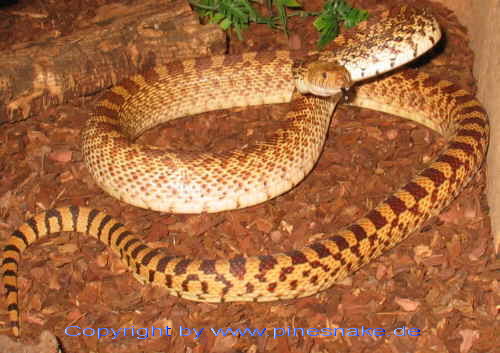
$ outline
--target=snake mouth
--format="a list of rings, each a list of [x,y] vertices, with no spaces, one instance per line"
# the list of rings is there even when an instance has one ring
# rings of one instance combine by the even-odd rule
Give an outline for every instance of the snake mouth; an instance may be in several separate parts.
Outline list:
[[[317,96],[323,97],[327,97],[339,95],[344,95],[344,92],[347,92],[349,89],[349,87],[335,87],[335,88],[319,86],[315,85],[312,85],[308,87],[307,92]]]
[[[325,97],[330,97],[341,96],[340,103],[346,103],[351,102],[355,93],[353,86],[334,87],[336,88],[311,85],[309,85],[304,82],[301,82],[296,84],[298,91],[302,94],[311,94],[316,96]]]
[[[311,80],[304,79],[296,80],[296,87],[298,91],[302,94],[310,94],[321,97],[329,97],[338,95],[347,96],[351,96],[352,86],[349,82],[345,82],[341,85],[333,85],[324,84],[316,82],[311,82]]]

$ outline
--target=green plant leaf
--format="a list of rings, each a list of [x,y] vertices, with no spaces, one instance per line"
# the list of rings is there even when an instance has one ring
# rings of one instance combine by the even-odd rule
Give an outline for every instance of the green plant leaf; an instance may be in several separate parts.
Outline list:
[[[232,23],[230,19],[226,18],[224,20],[219,23],[219,25],[223,30],[227,30],[231,25]]]
[[[318,48],[322,48],[337,36],[339,32],[340,24],[343,23],[345,27],[350,28],[369,17],[366,11],[354,8],[347,4],[345,0],[327,0],[324,4],[323,9],[320,13],[297,10],[302,7],[298,0],[267,0],[268,6],[274,8],[278,16],[273,15],[266,17],[263,16],[250,4],[256,0],[188,0],[201,17],[207,17],[211,23],[217,23],[223,30],[233,29],[240,40],[244,38],[242,33],[250,23],[257,23],[266,24],[273,28],[278,28],[288,35],[287,23],[290,16],[318,16],[313,24],[317,31],[321,33],[317,44]],[[292,13],[288,13],[291,8]]]
[[[285,6],[291,8],[301,8],[302,6],[301,4],[294,0],[283,0],[282,3]]]
[[[222,21],[225,17],[222,13],[216,13],[212,18],[213,23],[218,23]]]
[[[353,8],[346,3],[345,0],[328,0],[325,4],[321,13],[318,18],[314,21],[313,25],[320,33],[320,39],[318,40],[317,47],[321,49],[338,35],[339,31],[339,25],[343,22],[346,27],[350,28],[369,17],[366,11]]]

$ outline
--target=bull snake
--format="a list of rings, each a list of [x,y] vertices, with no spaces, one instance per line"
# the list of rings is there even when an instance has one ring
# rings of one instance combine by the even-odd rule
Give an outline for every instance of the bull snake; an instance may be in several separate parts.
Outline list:
[[[224,154],[179,155],[174,153],[166,154],[151,147],[132,144],[128,140],[160,122],[203,111],[233,107],[289,101],[294,90],[294,73],[298,89],[323,94],[324,88],[311,87],[304,81],[328,79],[332,61],[346,68],[352,81],[361,80],[400,65],[425,51],[439,39],[440,31],[436,21],[425,12],[404,8],[388,14],[386,20],[368,27],[368,31],[353,37],[343,37],[337,41],[345,46],[330,58],[331,54],[317,53],[303,63],[290,52],[278,51],[194,59],[173,63],[127,79],[104,95],[82,134],[84,158],[91,173],[101,187],[114,196],[140,207],[172,212],[213,212],[252,205],[279,195],[299,182],[312,168],[321,151],[330,120],[330,116],[340,95],[336,94],[334,99],[310,95],[296,96],[287,117],[288,127],[280,130],[268,141]],[[2,269],[9,315],[14,336],[20,335],[17,278],[20,255],[30,244],[51,233],[75,231],[91,235],[109,246],[131,270],[139,281],[166,287],[170,294],[192,300],[212,302],[235,301],[268,301],[309,296],[329,287],[400,242],[448,205],[472,178],[484,160],[487,148],[489,127],[486,113],[474,97],[451,82],[435,79],[426,74],[407,69],[378,80],[370,80],[358,86],[352,105],[386,112],[416,121],[446,136],[449,142],[442,152],[416,176],[355,222],[321,240],[300,249],[278,254],[252,257],[236,256],[229,259],[194,259],[167,255],[158,249],[152,249],[117,220],[98,210],[74,206],[52,209],[31,218],[13,232],[4,249]],[[405,49],[386,46],[389,26]],[[166,197],[158,198],[160,188]],[[118,129],[118,118],[125,120]],[[369,38],[364,42],[354,42],[361,38]],[[158,168],[166,170],[167,178]]]

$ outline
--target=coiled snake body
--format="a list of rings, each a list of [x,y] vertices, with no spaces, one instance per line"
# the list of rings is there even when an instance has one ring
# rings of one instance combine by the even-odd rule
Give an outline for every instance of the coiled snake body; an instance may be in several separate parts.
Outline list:
[[[252,205],[279,195],[299,182],[312,168],[321,151],[332,113],[338,99],[296,94],[285,126],[269,140],[222,154],[191,154],[165,153],[154,148],[131,143],[130,139],[160,122],[203,111],[240,106],[290,101],[296,83],[300,90],[323,94],[324,87],[308,86],[308,80],[328,80],[328,70],[320,71],[332,63],[345,67],[354,82],[400,65],[430,48],[440,37],[439,27],[433,17],[424,12],[405,8],[388,14],[386,19],[354,37],[339,40],[344,47],[333,54],[315,54],[303,63],[289,52],[250,53],[241,55],[194,59],[170,64],[127,79],[107,93],[101,100],[82,134],[84,158],[93,176],[101,187],[114,196],[137,206],[170,212],[212,212]],[[229,259],[194,259],[167,255],[159,249],[152,249],[115,219],[97,210],[74,206],[49,210],[30,219],[13,233],[4,249],[2,271],[10,319],[14,335],[19,336],[19,318],[17,276],[20,255],[27,246],[46,235],[63,231],[79,231],[95,237],[112,248],[139,280],[165,287],[173,295],[196,301],[268,301],[308,296],[325,289],[397,244],[450,203],[475,174],[485,157],[488,141],[488,119],[480,104],[472,95],[450,82],[437,80],[413,69],[358,85],[352,105],[383,111],[419,122],[448,137],[448,144],[438,157],[408,183],[389,196],[360,219],[324,239],[300,249],[278,254],[253,257],[235,256]],[[319,62],[320,74],[308,79],[307,72]],[[399,47],[386,42],[390,35],[395,35]]]

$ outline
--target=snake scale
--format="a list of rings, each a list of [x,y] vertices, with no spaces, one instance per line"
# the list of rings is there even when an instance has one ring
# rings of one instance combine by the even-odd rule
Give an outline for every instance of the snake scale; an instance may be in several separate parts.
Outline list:
[[[341,94],[329,99],[322,81],[340,81],[341,85],[362,80],[349,104],[394,114],[423,124],[447,137],[447,146],[422,171],[355,222],[303,248],[278,254],[249,257],[238,255],[228,259],[195,259],[169,255],[159,249],[152,249],[116,219],[98,210],[74,206],[52,209],[31,218],[14,231],[4,247],[2,269],[10,321],[15,337],[20,335],[17,276],[21,253],[31,244],[51,233],[74,231],[89,234],[109,246],[121,259],[141,282],[165,287],[170,294],[195,301],[219,302],[232,301],[269,301],[309,296],[327,288],[402,241],[448,205],[473,177],[484,160],[488,143],[489,127],[486,113],[473,95],[451,82],[436,79],[424,73],[408,69],[377,79],[365,79],[405,63],[433,46],[440,36],[438,22],[424,10],[402,9],[389,11],[383,21],[363,26],[359,34],[338,39],[339,49],[332,54],[314,53],[304,60],[287,51],[263,52],[195,59],[172,63],[126,79],[106,93],[100,101],[82,134],[84,159],[91,173],[101,187],[114,196],[137,206],[169,212],[213,212],[256,204],[283,193],[299,182],[313,167],[321,151],[330,122],[330,116]],[[237,150],[218,154],[202,153],[181,154],[138,145],[129,141],[147,129],[161,122],[200,112],[231,107],[290,101],[294,97],[285,127],[279,130],[268,140]],[[293,93],[295,85],[303,92],[312,91],[320,96]],[[339,65],[347,70],[336,70]]]

